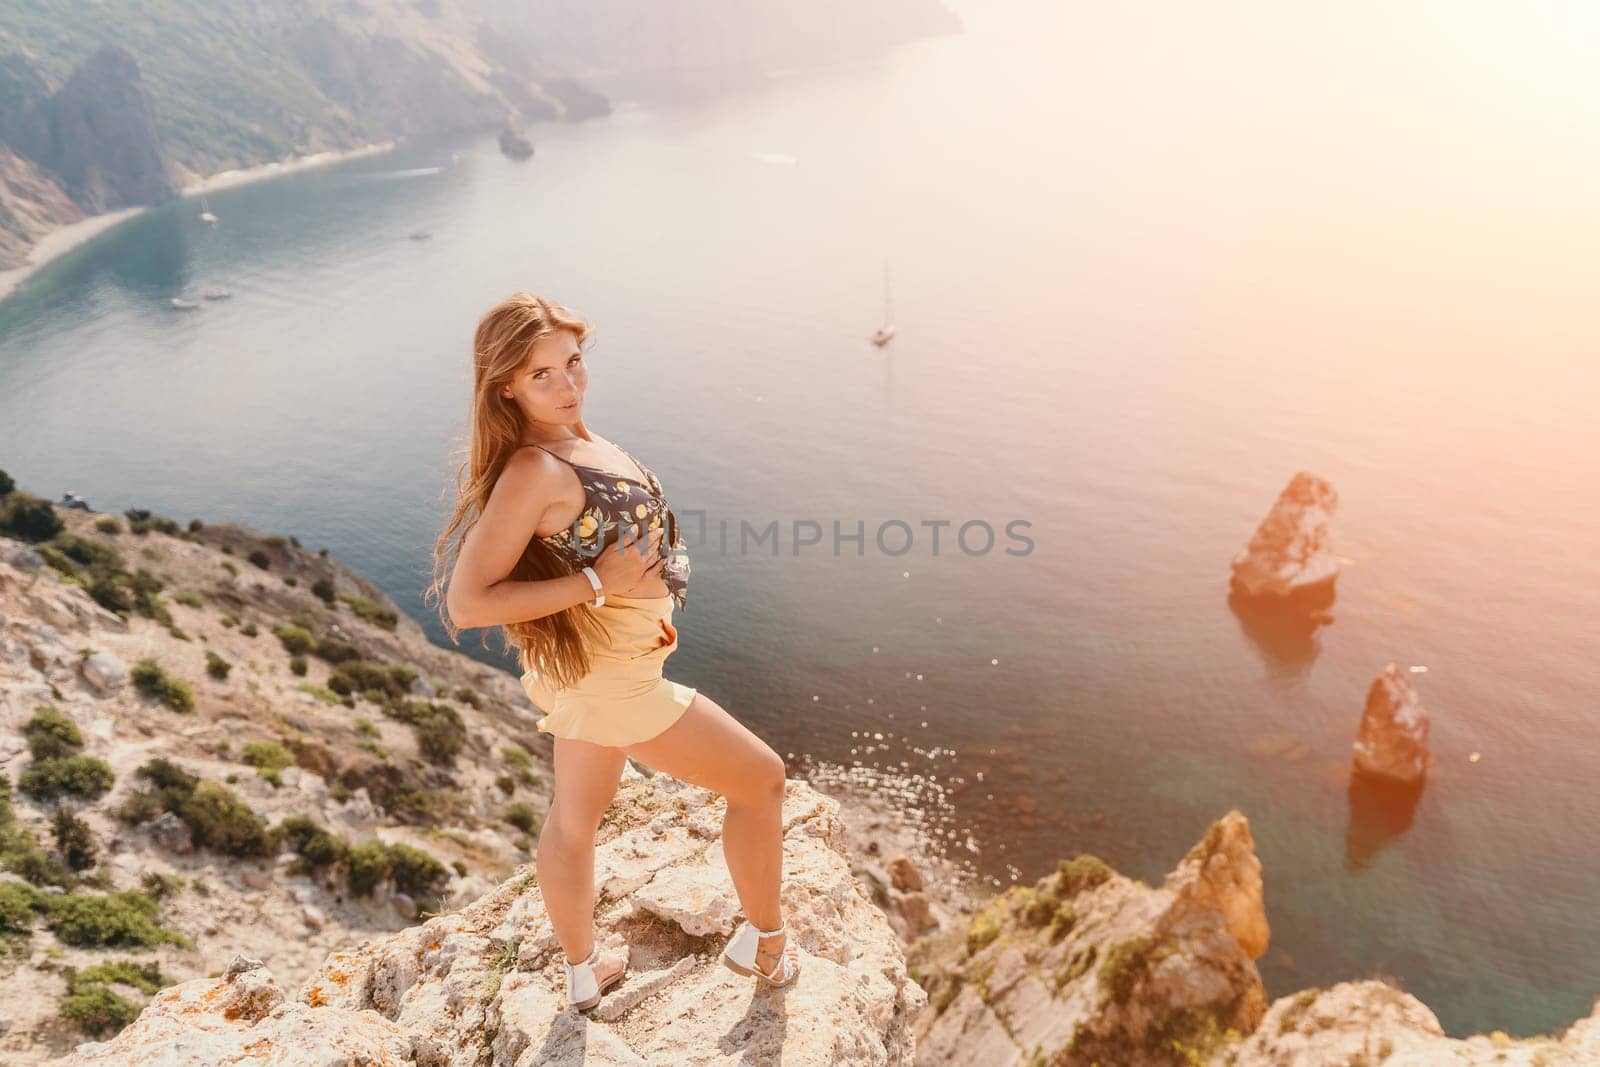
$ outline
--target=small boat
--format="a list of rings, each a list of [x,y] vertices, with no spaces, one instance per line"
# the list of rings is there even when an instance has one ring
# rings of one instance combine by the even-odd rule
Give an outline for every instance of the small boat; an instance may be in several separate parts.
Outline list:
[[[203,299],[215,301],[229,299],[233,294],[228,289],[213,287],[201,289],[200,294]]]
[[[218,221],[218,217],[210,211],[206,197],[202,195],[202,210],[198,217],[203,222],[209,224],[213,224]]]
[[[181,310],[186,311],[197,310],[200,306],[197,302],[178,297],[172,297],[169,302],[169,308],[173,310]]]
[[[409,234],[409,239],[413,241],[423,241],[431,238],[431,232],[424,230],[417,230]]]
[[[883,324],[870,337],[871,342],[878,347],[885,345],[895,334],[896,328],[892,320],[892,308],[890,296],[888,266],[885,262],[884,275],[885,297],[885,315]]]

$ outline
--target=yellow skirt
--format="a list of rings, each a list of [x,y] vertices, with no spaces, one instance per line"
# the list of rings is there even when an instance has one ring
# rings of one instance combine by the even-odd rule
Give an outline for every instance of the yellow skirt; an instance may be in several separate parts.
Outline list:
[[[672,597],[635,598],[608,594],[602,607],[594,609],[611,635],[611,643],[591,649],[591,671],[567,689],[553,689],[532,666],[521,675],[520,683],[532,702],[547,713],[535,723],[539,732],[618,748],[653,738],[675,723],[687,709],[698,690],[663,678],[664,661],[678,648],[678,633],[671,621],[674,604]]]

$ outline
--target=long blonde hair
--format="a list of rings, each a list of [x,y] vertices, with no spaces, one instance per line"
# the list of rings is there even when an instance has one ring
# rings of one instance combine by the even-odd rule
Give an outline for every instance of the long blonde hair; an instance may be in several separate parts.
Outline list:
[[[499,392],[526,363],[535,342],[561,329],[571,330],[581,347],[592,331],[587,322],[566,308],[527,291],[518,291],[492,308],[479,320],[474,339],[474,381],[467,453],[457,469],[456,504],[451,518],[435,542],[432,582],[424,594],[424,603],[437,602],[443,626],[453,642],[459,644],[459,632],[445,608],[442,591],[460,553],[462,542],[481,516],[492,489],[513,452],[523,445],[525,418],[515,402]],[[508,648],[516,646],[523,671],[537,665],[540,675],[558,688],[568,687],[590,671],[588,643],[605,633],[588,606],[581,604],[544,617],[502,624]],[[550,579],[575,572],[567,561],[533,536],[507,578],[522,581]]]

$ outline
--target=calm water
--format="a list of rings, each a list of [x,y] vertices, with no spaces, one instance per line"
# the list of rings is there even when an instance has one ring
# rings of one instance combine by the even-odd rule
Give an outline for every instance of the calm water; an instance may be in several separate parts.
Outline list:
[[[875,62],[782,77],[738,96],[622,106],[609,121],[535,129],[539,155],[517,166],[482,139],[429,145],[212,196],[220,226],[201,226],[193,203],[153,211],[54,265],[0,309],[0,467],[45,496],[74,488],[104,512],[144,505],[181,520],[241,521],[331,548],[433,627],[419,599],[463,431],[471,329],[479,312],[515,288],[541,290],[594,320],[590,423],[655,467],[680,514],[702,508],[714,539],[697,547],[674,677],[702,688],[787,755],[913,772],[974,865],[1000,882],[1035,878],[1080,849],[1154,884],[1228,807],[1248,814],[1264,864],[1272,947],[1260,964],[1270,993],[1388,973],[1433,1007],[1448,1031],[1546,1032],[1587,1013],[1600,988],[1600,788],[1594,616],[1600,530],[1600,322],[1592,312],[1600,159],[1599,20],[1579,6],[1509,7],[1347,5],[1315,16],[1262,4],[1122,13],[1002,7],[966,12],[969,33],[908,46]],[[1227,564],[1297,468],[1326,476],[1341,494],[1336,547],[1347,559],[1331,626],[1298,642],[1245,623],[1226,603]],[[1368,684],[1389,660],[1408,668],[1432,717],[1437,768],[1414,806],[1350,793],[1346,763]],[[821,547],[737,550],[739,522],[821,523]],[[953,528],[972,519],[1000,532],[991,552],[969,556],[952,547]],[[879,523],[899,519],[917,531],[909,553],[892,557],[872,544]],[[885,261],[900,335],[881,352],[863,341],[882,317]],[[168,297],[213,284],[236,294],[188,315],[164,309]],[[868,529],[866,555],[831,553],[833,521]],[[1031,554],[1007,555],[1006,522],[1027,520]],[[947,519],[937,557],[924,523]]]

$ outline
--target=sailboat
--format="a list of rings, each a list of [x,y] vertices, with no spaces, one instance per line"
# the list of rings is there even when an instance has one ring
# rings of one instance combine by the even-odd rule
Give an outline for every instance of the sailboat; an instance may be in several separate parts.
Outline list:
[[[881,347],[893,337],[896,331],[893,321],[890,295],[888,266],[885,262],[884,272],[885,300],[885,309],[884,322],[874,333],[870,339],[874,345]]]
[[[202,210],[198,217],[203,222],[209,224],[215,224],[218,220],[218,216],[210,212],[206,196],[202,196]]]

